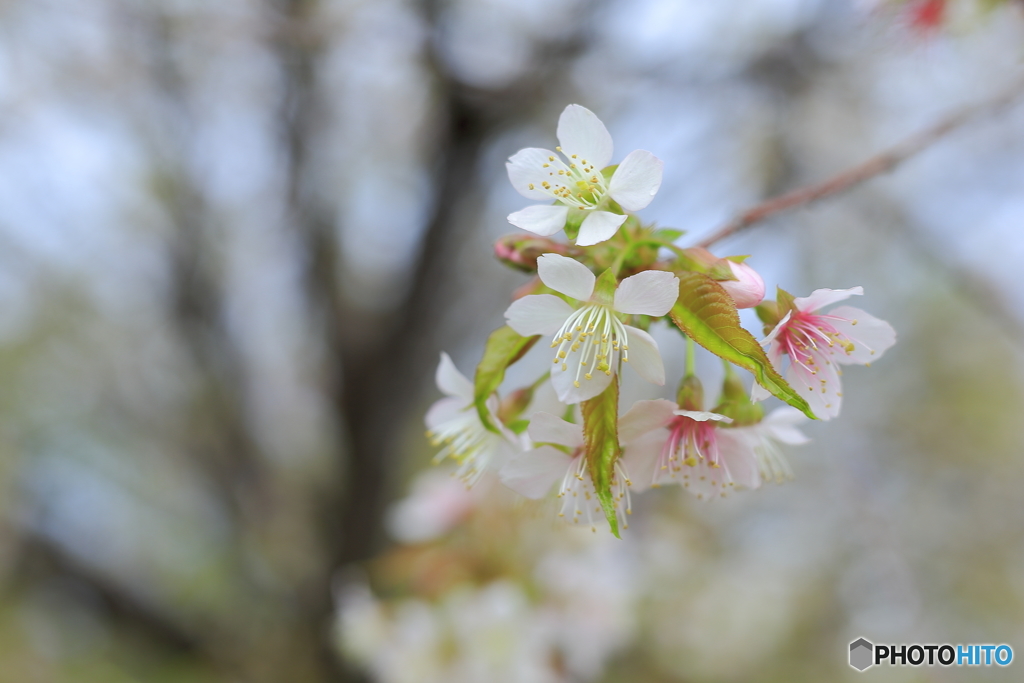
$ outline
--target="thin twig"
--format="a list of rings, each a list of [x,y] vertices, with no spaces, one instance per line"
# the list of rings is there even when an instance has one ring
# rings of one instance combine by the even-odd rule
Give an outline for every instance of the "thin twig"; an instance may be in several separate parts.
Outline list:
[[[818,200],[852,189],[868,180],[891,170],[960,127],[984,116],[994,114],[1013,103],[1024,94],[1024,79],[1020,79],[995,97],[982,102],[967,106],[949,115],[931,127],[909,138],[880,154],[821,183],[800,188],[762,202],[744,211],[700,242],[696,246],[707,247],[722,239],[765,220],[779,213],[810,204]]]

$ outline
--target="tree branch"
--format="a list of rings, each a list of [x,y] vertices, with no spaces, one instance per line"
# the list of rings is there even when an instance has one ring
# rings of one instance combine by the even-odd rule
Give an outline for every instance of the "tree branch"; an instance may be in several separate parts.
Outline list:
[[[762,202],[744,211],[697,244],[705,248],[727,237],[761,222],[777,214],[794,209],[851,189],[875,177],[892,170],[902,163],[966,124],[989,115],[993,115],[1017,101],[1024,93],[1024,79],[1017,79],[1011,86],[990,99],[964,107],[947,116],[932,126],[858,165],[820,183],[800,188]]]

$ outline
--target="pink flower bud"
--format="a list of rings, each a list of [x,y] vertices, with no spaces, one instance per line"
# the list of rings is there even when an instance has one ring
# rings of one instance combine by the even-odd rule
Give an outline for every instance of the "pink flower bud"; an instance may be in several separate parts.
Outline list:
[[[577,256],[583,251],[570,245],[553,241],[543,237],[516,235],[501,237],[494,245],[494,251],[496,258],[510,267],[529,273],[535,273],[537,269],[537,258],[546,253],[555,253],[568,256]]]
[[[719,283],[733,299],[736,304],[737,308],[749,308],[758,305],[763,299],[765,295],[765,284],[760,275],[751,267],[743,263],[738,263],[726,260],[726,262],[737,279],[720,281]]]

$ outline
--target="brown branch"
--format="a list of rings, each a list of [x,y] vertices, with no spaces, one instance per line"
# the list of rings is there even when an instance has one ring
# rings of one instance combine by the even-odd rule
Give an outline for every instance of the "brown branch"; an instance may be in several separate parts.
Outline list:
[[[697,244],[702,247],[707,247],[727,237],[761,222],[777,214],[810,204],[821,199],[849,190],[875,177],[892,170],[902,163],[966,124],[988,115],[992,115],[1012,104],[1024,94],[1024,79],[1017,79],[1011,86],[990,99],[964,107],[952,113],[932,126],[858,165],[820,183],[800,188],[762,202],[744,211]]]

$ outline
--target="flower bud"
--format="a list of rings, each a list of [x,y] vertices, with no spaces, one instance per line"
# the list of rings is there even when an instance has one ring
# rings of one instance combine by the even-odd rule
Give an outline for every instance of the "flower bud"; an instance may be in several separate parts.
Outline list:
[[[509,266],[528,273],[535,273],[537,269],[537,258],[546,253],[555,253],[568,256],[578,255],[580,251],[571,245],[557,242],[544,237],[528,236],[517,234],[502,237],[495,243],[494,250],[495,255],[500,261]]]
[[[713,412],[725,415],[733,419],[730,426],[734,427],[747,426],[759,423],[763,419],[764,413],[761,404],[751,402],[744,386],[739,377],[729,369],[724,380],[719,405],[713,408]]]
[[[748,308],[756,306],[762,301],[765,295],[765,285],[763,280],[753,268],[743,263],[725,260],[736,279],[718,281],[735,302],[737,308]]]
[[[677,394],[677,403],[682,409],[692,411],[702,411],[704,402],[703,389],[702,384],[695,374],[688,374],[681,381]]]

